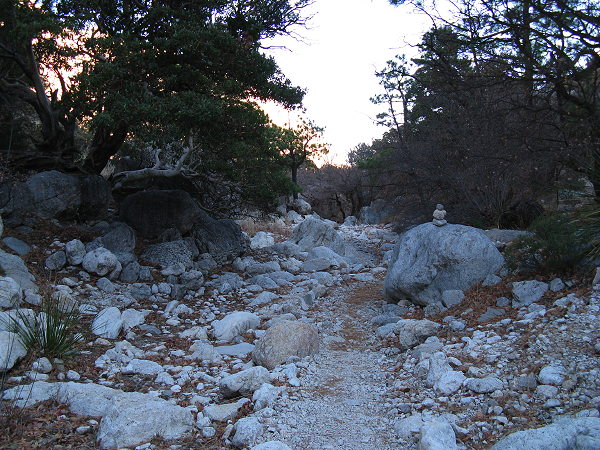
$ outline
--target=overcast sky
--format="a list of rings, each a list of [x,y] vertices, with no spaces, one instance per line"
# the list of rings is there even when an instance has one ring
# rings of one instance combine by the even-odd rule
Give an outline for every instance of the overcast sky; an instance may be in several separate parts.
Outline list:
[[[325,139],[331,146],[330,156],[334,163],[344,163],[347,152],[361,142],[370,143],[373,139],[381,136],[385,129],[374,124],[375,115],[382,110],[371,103],[369,98],[380,91],[375,71],[384,67],[387,60],[400,53],[416,54],[409,44],[416,44],[429,25],[428,19],[416,13],[409,4],[393,8],[386,0],[316,0],[310,11],[315,15],[308,29],[297,29],[306,43],[299,42],[291,38],[278,38],[265,44],[284,46],[288,49],[272,49],[268,52],[274,56],[283,72],[293,83],[308,89],[304,102],[309,118],[325,129]],[[287,115],[278,115],[270,109],[269,113],[280,125]]]

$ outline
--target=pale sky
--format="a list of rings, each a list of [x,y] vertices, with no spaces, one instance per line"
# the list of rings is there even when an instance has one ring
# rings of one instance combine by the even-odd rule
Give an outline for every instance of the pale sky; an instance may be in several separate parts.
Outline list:
[[[375,117],[383,108],[372,104],[369,99],[380,91],[375,71],[384,68],[387,61],[396,55],[404,53],[414,56],[416,51],[408,44],[417,44],[430,24],[427,18],[415,12],[410,4],[394,7],[385,0],[316,0],[310,11],[315,15],[307,29],[297,29],[298,33],[304,38],[305,43],[286,37],[264,42],[262,44],[284,46],[288,49],[270,49],[269,54],[273,55],[285,75],[295,84],[307,89],[304,104],[309,118],[325,129],[324,137],[331,149],[329,157],[335,164],[344,163],[348,152],[361,142],[369,143],[383,134],[386,128],[374,125]],[[274,121],[283,125],[288,116],[267,109]]]

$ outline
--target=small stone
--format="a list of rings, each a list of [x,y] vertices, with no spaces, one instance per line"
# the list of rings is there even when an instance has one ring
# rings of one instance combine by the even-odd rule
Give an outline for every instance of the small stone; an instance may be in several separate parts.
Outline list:
[[[68,370],[66,374],[66,378],[71,381],[77,381],[81,379],[81,377],[79,373],[74,370]]]
[[[538,375],[538,379],[541,384],[544,384],[558,386],[562,384],[565,378],[564,371],[562,367],[554,365],[548,365],[541,369]]]
[[[51,363],[48,359],[48,358],[43,357],[38,359],[32,364],[32,370],[42,373],[48,373],[52,371],[53,367]]]
[[[557,292],[563,290],[566,286],[563,281],[559,278],[556,278],[549,282],[549,289],[554,292]]]
[[[57,251],[48,257],[45,261],[45,267],[50,270],[58,270],[64,267],[67,261],[66,255],[64,251]]]
[[[437,204],[435,209],[433,213],[433,219],[432,221],[434,225],[438,226],[442,226],[447,224],[447,221],[445,220],[446,212],[443,205],[441,204]]]
[[[477,393],[490,393],[503,388],[503,383],[499,378],[490,376],[491,377],[479,378],[468,378],[465,382],[466,387],[471,390]]]

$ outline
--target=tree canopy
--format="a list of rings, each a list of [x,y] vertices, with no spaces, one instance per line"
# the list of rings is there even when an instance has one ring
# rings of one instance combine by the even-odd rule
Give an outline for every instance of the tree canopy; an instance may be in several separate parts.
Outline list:
[[[125,0],[110,2],[99,0],[0,0],[0,108],[7,119],[21,115],[34,119],[29,123],[36,125],[30,143],[16,148],[14,121],[5,120],[1,134],[3,155],[16,170],[57,168],[63,170],[99,173],[119,150],[170,147],[176,154],[194,143],[188,159],[196,171],[217,174],[235,182],[256,186],[256,176],[268,185],[273,180],[273,189],[266,189],[271,197],[283,189],[280,172],[285,170],[271,136],[271,123],[257,102],[270,100],[290,109],[299,106],[305,93],[282,74],[274,60],[261,52],[260,39],[290,32],[291,28],[306,21],[301,12],[311,0],[204,0],[196,1],[164,0]]]
[[[372,99],[384,109],[377,119],[390,129],[384,137],[366,148],[357,148],[351,155],[353,164],[368,170],[373,183],[390,188],[390,179],[396,179],[393,195],[397,196],[416,195],[424,205],[442,201],[457,204],[469,219],[490,225],[523,226],[532,217],[518,218],[538,210],[537,201],[548,189],[564,168],[579,170],[585,168],[599,193],[600,129],[600,3],[592,0],[463,0],[452,3],[452,10],[438,13],[433,2],[411,2],[432,20],[432,28],[424,34],[418,47],[419,56],[411,60],[400,54],[377,73],[383,91]],[[391,0],[392,4],[405,3]]]

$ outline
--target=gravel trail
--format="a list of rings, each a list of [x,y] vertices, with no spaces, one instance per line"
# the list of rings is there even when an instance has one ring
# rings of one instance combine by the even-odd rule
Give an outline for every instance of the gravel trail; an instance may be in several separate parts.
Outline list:
[[[322,340],[320,352],[310,364],[302,378],[302,386],[287,392],[275,407],[278,414],[272,418],[276,429],[274,436],[295,449],[385,449],[398,448],[391,423],[386,414],[386,395],[394,362],[378,351],[379,345],[374,334],[374,327],[370,321],[375,315],[379,314],[384,303],[381,282],[355,282],[337,289],[314,309],[311,314],[320,330]]]

